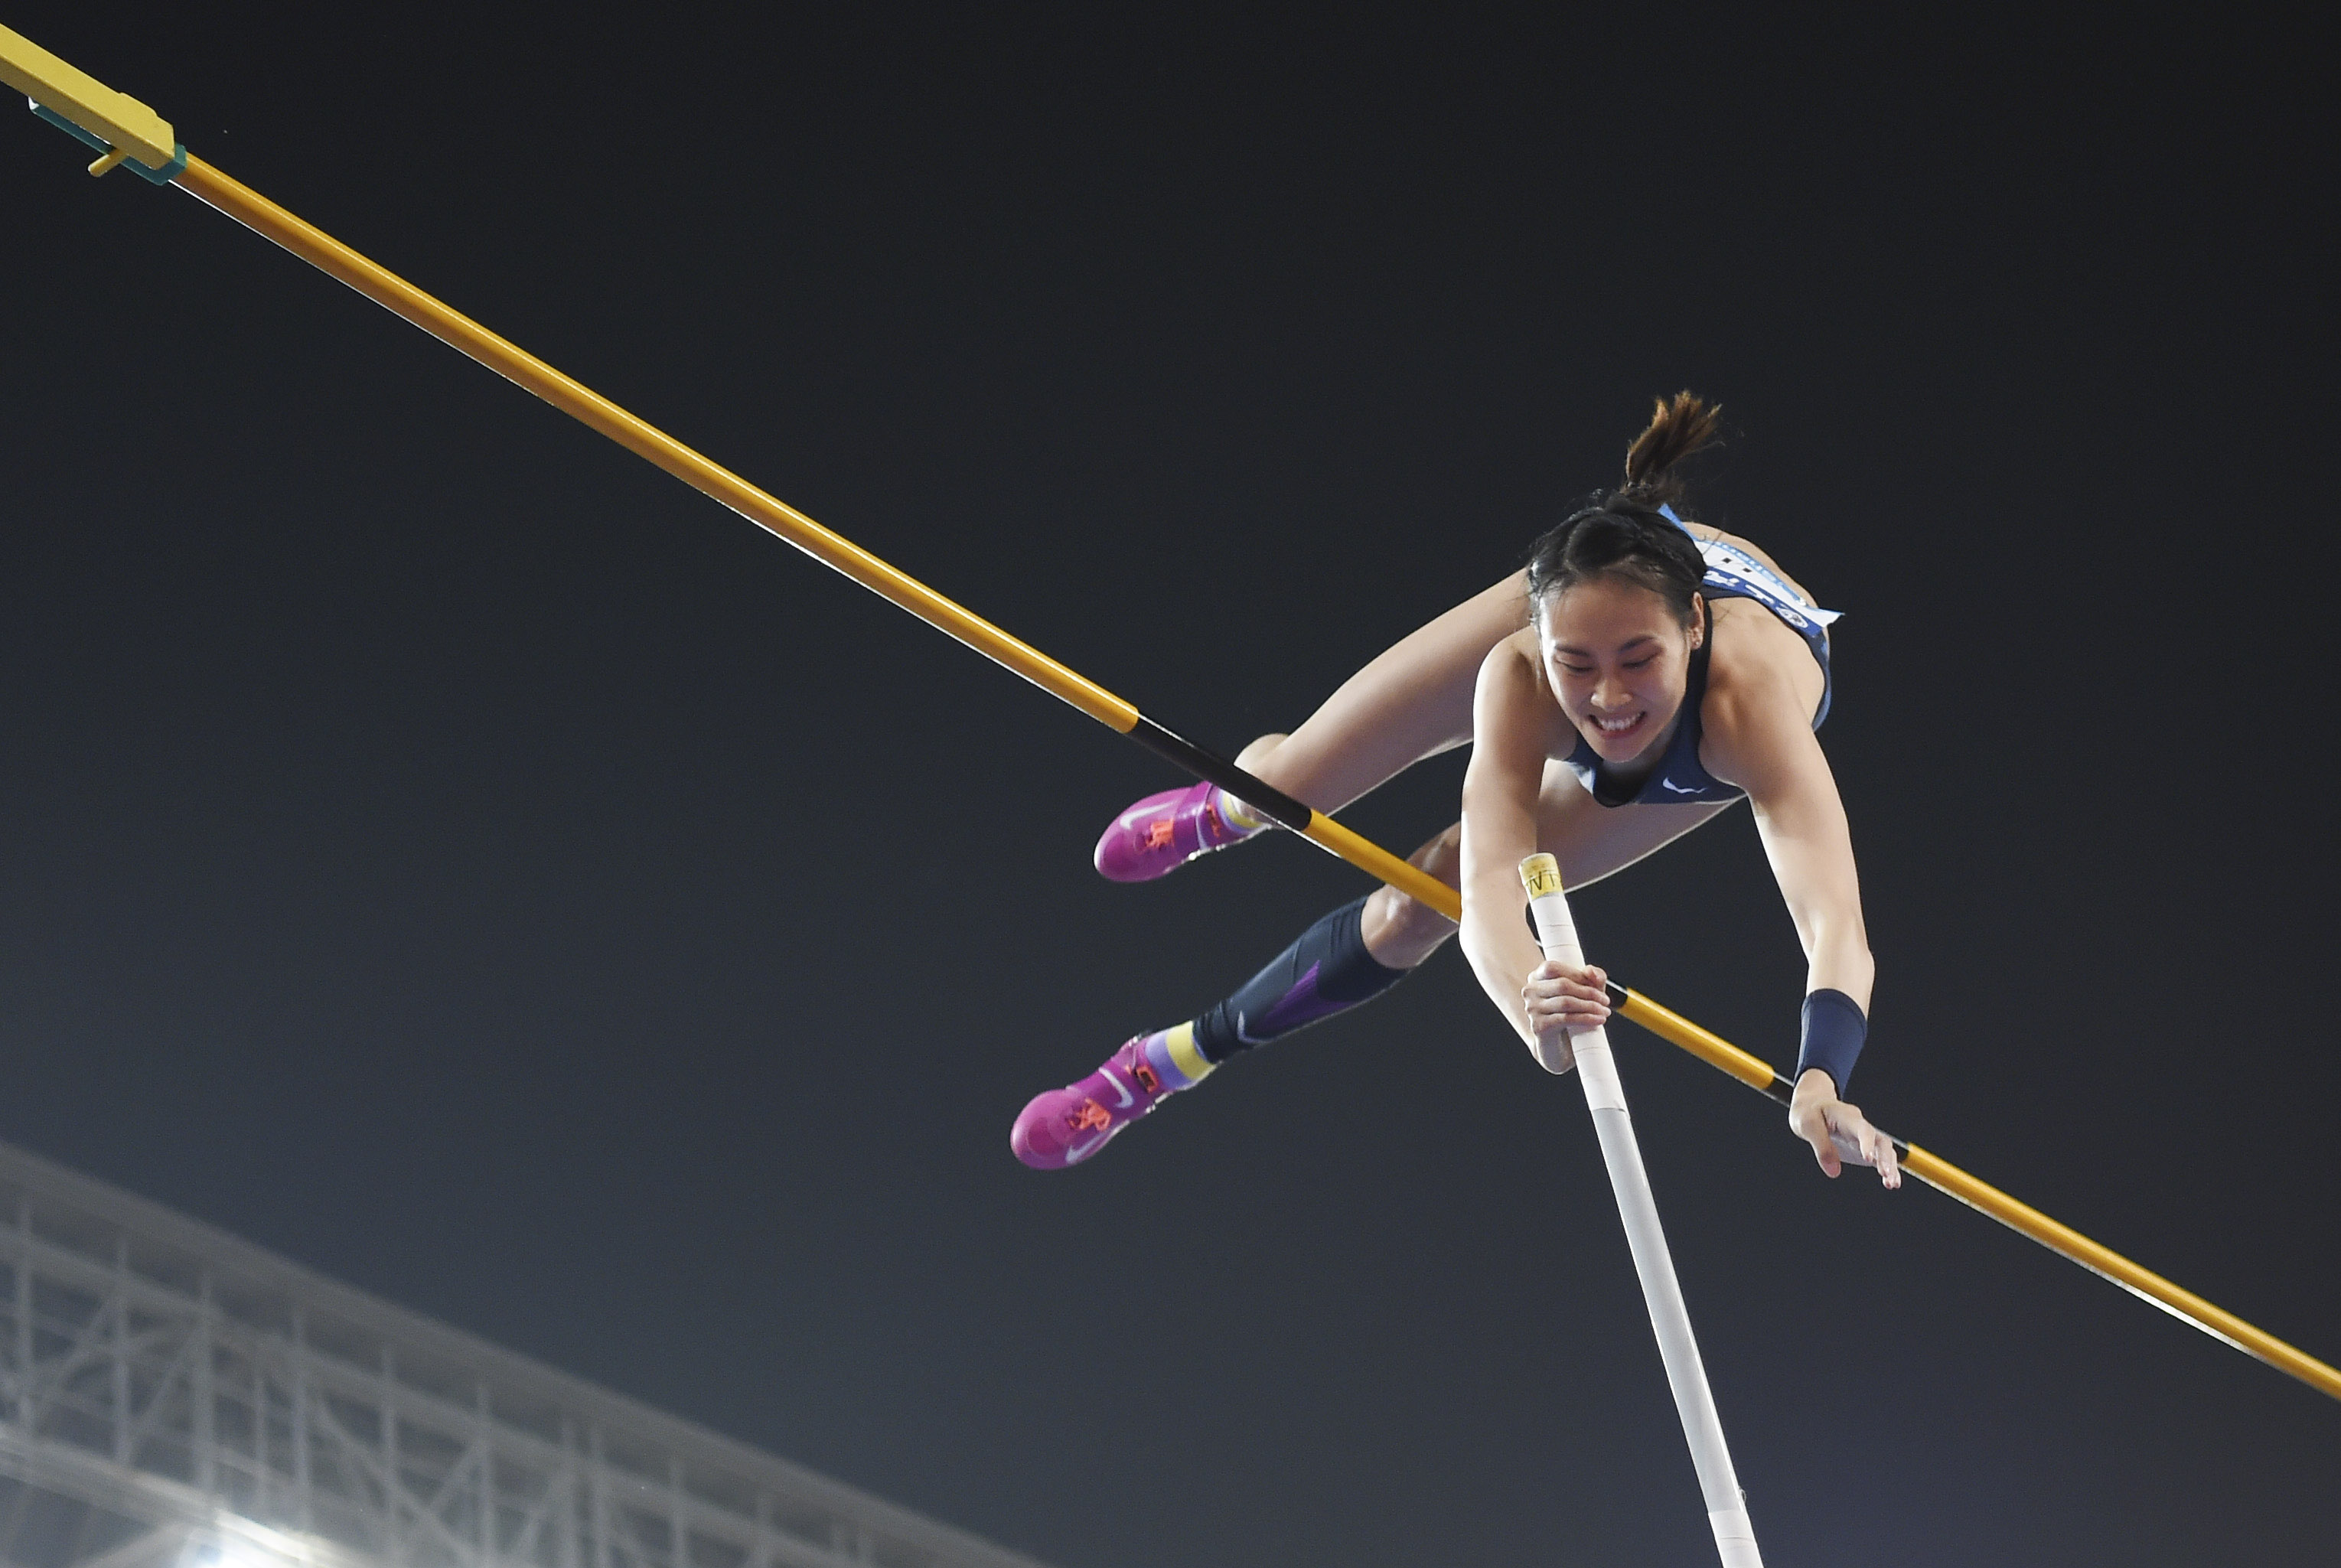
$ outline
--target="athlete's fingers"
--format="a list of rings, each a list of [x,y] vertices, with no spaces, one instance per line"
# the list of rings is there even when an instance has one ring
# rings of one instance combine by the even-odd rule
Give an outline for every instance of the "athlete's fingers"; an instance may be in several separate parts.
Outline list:
[[[1812,1116],[1807,1127],[1798,1130],[1814,1150],[1817,1161],[1824,1174],[1833,1179],[1841,1174],[1842,1164],[1834,1144],[1828,1120],[1824,1112]]]
[[[1589,1024],[1605,1020],[1611,1011],[1605,991],[1574,978],[1549,964],[1537,970],[1522,991],[1523,1003],[1531,1014],[1566,1017],[1579,1024]]]
[[[1856,1162],[1878,1169],[1882,1184],[1890,1190],[1901,1185],[1899,1168],[1891,1138],[1865,1119],[1857,1107],[1838,1103],[1824,1114],[1831,1130],[1832,1141],[1842,1162]]]
[[[1828,1106],[1826,1113],[1842,1156],[1863,1164],[1875,1164],[1874,1149],[1877,1134],[1858,1105],[1839,1101]]]
[[[1530,1028],[1539,1035],[1548,1034],[1560,1027],[1563,1021],[1558,1000],[1547,991],[1548,982],[1532,982],[1521,991],[1524,1008]]]
[[[1878,1143],[1872,1161],[1878,1172],[1882,1185],[1889,1190],[1899,1189],[1901,1178],[1897,1154],[1891,1138],[1873,1127],[1868,1129]]]
[[[1529,977],[1530,983],[1545,982],[1563,984],[1589,994],[1607,996],[1607,975],[1601,971],[1583,965],[1567,965],[1556,960],[1548,959],[1535,969]]]
[[[1540,1005],[1532,1004],[1527,1011],[1532,1026],[1542,1034],[1559,1030],[1585,1030],[1596,1027],[1606,1022],[1607,1014],[1591,1009],[1590,1004],[1564,1003]]]

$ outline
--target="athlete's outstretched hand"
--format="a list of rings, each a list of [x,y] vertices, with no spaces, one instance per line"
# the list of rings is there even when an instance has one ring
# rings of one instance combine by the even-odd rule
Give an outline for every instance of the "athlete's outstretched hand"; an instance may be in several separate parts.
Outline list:
[[[1607,1023],[1611,1012],[1607,994],[1607,974],[1597,966],[1569,966],[1549,959],[1531,973],[1521,994],[1529,1023],[1540,1045],[1539,1054],[1554,1072],[1566,1071],[1574,1062],[1568,1044],[1568,1030],[1589,1028]]]
[[[1892,1139],[1868,1123],[1858,1107],[1838,1099],[1830,1075],[1818,1069],[1808,1069],[1798,1077],[1788,1115],[1792,1130],[1812,1145],[1819,1166],[1831,1179],[1838,1176],[1847,1159],[1876,1167],[1885,1188],[1895,1189],[1902,1183]]]

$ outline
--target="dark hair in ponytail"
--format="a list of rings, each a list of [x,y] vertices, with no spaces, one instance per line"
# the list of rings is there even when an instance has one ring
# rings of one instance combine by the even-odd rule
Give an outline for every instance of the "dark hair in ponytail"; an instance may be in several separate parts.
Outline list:
[[[1658,402],[1653,420],[1628,449],[1623,486],[1594,495],[1586,505],[1544,534],[1532,548],[1526,575],[1531,607],[1548,595],[1597,577],[1619,576],[1659,594],[1682,624],[1689,625],[1706,567],[1694,541],[1657,509],[1683,496],[1687,485],[1678,469],[1684,460],[1716,442],[1720,409],[1687,391]]]

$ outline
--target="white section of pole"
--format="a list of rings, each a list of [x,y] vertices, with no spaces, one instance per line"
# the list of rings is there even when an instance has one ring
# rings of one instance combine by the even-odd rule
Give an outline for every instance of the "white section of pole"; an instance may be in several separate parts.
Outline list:
[[[1761,1559],[1669,1251],[1606,1031],[1598,1027],[1570,1033],[1570,1043],[1667,1374],[1689,1445],[1723,1568],[1761,1568]],[[1581,966],[1583,955],[1552,856],[1531,856],[1521,867],[1540,948],[1548,959]]]

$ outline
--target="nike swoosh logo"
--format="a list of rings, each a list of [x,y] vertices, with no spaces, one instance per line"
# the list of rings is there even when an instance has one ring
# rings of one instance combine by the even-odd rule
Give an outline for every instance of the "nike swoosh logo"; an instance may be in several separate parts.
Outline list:
[[[1693,794],[1698,793],[1698,786],[1684,787],[1676,785],[1669,780],[1661,780],[1661,787],[1674,793],[1684,794]]]
[[[1111,1136],[1114,1129],[1109,1129],[1089,1143],[1070,1148],[1066,1152],[1067,1164],[1077,1163],[1085,1158]]]
[[[1134,1103],[1134,1098],[1115,1075],[1109,1070],[1103,1070],[1102,1074],[1112,1085],[1121,1098],[1120,1105],[1116,1109],[1126,1108]]]

